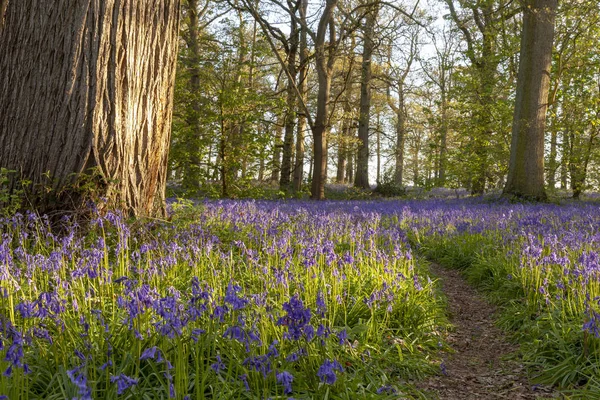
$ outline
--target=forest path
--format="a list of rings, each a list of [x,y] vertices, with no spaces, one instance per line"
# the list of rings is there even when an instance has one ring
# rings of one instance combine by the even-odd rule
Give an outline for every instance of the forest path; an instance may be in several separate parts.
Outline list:
[[[495,307],[488,303],[461,275],[459,271],[448,269],[436,264],[431,264],[431,272],[441,280],[443,293],[447,296],[450,319],[455,328],[446,339],[454,351],[443,356],[444,361],[441,375],[432,377],[419,384],[420,389],[425,390],[441,400],[462,400],[505,399],[516,400],[528,399],[560,398],[553,390],[529,383],[523,366],[516,361],[505,359],[517,350],[517,346],[509,343],[500,329],[495,326],[493,317],[496,311]]]

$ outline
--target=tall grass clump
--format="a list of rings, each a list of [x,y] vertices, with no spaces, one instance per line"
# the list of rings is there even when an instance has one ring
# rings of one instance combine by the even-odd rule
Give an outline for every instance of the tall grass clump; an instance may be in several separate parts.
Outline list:
[[[388,213],[395,209],[373,203],[331,203],[219,201],[181,208],[170,221],[128,221],[116,212],[98,213],[83,226],[65,217],[59,230],[51,228],[48,219],[28,212],[0,219],[0,399],[148,399],[338,398],[397,398],[415,391],[409,383],[439,368],[430,355],[441,345],[440,329],[444,328],[443,309],[435,295],[433,285],[411,253],[404,227]]]
[[[522,345],[523,356],[538,381],[567,388],[576,396],[587,396],[600,392],[600,211],[596,205],[584,203],[528,205],[501,203],[480,203],[473,201],[465,203],[453,202],[414,206],[400,223],[409,228],[410,241],[424,254],[449,266],[462,269],[470,280],[484,288],[493,300],[505,309],[500,322],[513,332]]]

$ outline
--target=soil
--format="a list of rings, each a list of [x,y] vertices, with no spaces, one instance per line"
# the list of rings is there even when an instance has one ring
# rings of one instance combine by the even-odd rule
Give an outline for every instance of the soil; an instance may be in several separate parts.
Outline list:
[[[433,263],[431,272],[441,280],[443,293],[447,296],[450,319],[455,329],[448,334],[447,341],[454,351],[443,354],[442,373],[419,384],[419,388],[436,398],[442,400],[461,400],[502,399],[519,400],[560,398],[558,394],[546,387],[529,383],[523,366],[514,355],[519,347],[508,342],[504,334],[494,323],[495,308],[485,300],[481,294],[468,284],[458,271],[444,268]]]

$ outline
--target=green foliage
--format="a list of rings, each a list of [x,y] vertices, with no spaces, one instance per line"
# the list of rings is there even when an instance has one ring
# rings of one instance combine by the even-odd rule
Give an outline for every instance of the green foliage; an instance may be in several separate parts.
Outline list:
[[[21,209],[25,193],[24,187],[28,186],[30,182],[23,181],[18,185],[16,189],[10,190],[9,185],[12,180],[8,177],[12,174],[16,174],[16,171],[5,169],[7,168],[0,168],[0,216],[8,217],[12,215],[16,212]]]
[[[400,197],[406,195],[406,189],[402,185],[398,185],[394,180],[393,169],[387,169],[383,175],[383,179],[377,183],[374,193],[384,197]]]

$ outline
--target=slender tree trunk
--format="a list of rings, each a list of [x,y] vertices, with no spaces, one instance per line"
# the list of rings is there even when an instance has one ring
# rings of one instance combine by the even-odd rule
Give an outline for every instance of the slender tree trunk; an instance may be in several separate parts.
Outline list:
[[[507,183],[503,192],[507,195],[542,200],[546,198],[544,186],[544,138],[554,31],[554,22],[557,5],[557,0],[530,0],[526,3],[521,43],[520,60],[512,135],[510,164]]]
[[[333,16],[338,0],[326,0],[325,7],[319,21],[315,44],[315,61],[318,80],[317,109],[314,124],[311,128],[313,136],[313,168],[311,190],[311,198],[315,200],[320,200],[324,199],[324,187],[326,182],[327,172],[327,138],[329,130],[329,101],[331,86],[331,80],[334,64],[334,56],[335,48],[332,47],[336,41],[335,28],[335,23]],[[329,46],[326,45],[325,40],[327,31],[329,31]]]
[[[279,180],[281,168],[281,153],[282,145],[281,146],[283,131],[282,121],[277,120],[275,131],[274,146],[273,157],[271,179],[272,182],[278,182]]]
[[[358,151],[357,164],[357,171],[354,183],[355,186],[367,189],[370,187],[369,182],[368,170],[369,158],[369,126],[371,102],[371,84],[372,70],[371,65],[372,55],[375,48],[375,44],[373,38],[378,11],[378,4],[367,14],[366,19],[364,35],[363,52],[361,79],[361,87],[360,110],[358,136],[360,143]]]
[[[351,150],[349,150],[347,154],[346,173],[346,182],[353,182],[354,178],[355,163],[354,162],[355,156],[355,152]]]
[[[567,190],[568,172],[568,161],[570,157],[570,146],[569,133],[566,128],[562,133],[561,155],[560,174],[560,186],[562,190]]]
[[[444,187],[446,183],[446,174],[447,152],[448,121],[448,112],[447,108],[448,106],[446,96],[445,87],[441,94],[441,122],[440,147],[439,154],[437,179],[439,187]]]
[[[395,185],[402,187],[403,183],[404,157],[404,151],[406,131],[406,121],[404,97],[404,91],[403,84],[399,83],[398,91],[399,99],[398,105],[396,111],[397,118],[396,125],[396,139],[395,158],[394,181]]]
[[[98,195],[107,198],[110,206],[120,207],[135,215],[162,214],[165,209],[165,193],[179,22],[179,1],[142,0],[135,2],[99,2],[88,0],[51,4],[41,0],[12,0],[7,3],[0,37],[0,166],[18,171],[18,178],[32,180],[30,199],[41,212],[53,209],[72,209],[81,205],[84,195],[75,189],[75,180],[95,169],[100,177],[95,188]],[[49,185],[53,189],[50,195],[45,190]]]
[[[187,120],[192,132],[189,144],[189,160],[185,165],[185,169],[183,177],[183,187],[197,189],[199,182],[199,176],[201,160],[200,155],[200,150],[202,139],[202,132],[200,124],[200,103],[198,99],[200,88],[200,72],[199,27],[198,4],[198,0],[188,0],[185,4],[189,18],[189,27],[184,35],[189,55],[184,63],[189,73],[189,88],[191,95],[191,112],[189,112]]]
[[[291,19],[291,28],[288,52],[287,68],[289,72],[287,90],[285,125],[285,130],[283,146],[280,182],[280,190],[288,191],[291,181],[292,163],[292,159],[294,143],[294,133],[296,117],[297,96],[295,90],[297,70],[296,63],[299,41],[297,25],[294,18]]]
[[[301,104],[306,102],[307,96],[308,59],[307,31],[305,27],[307,14],[308,0],[302,0],[299,9],[300,19],[303,25],[300,28],[300,67],[298,77],[298,89],[301,97],[298,101],[298,108],[301,108]],[[293,177],[294,175],[294,181],[293,185],[295,193],[301,191],[303,178],[304,166],[304,139],[307,126],[305,114],[303,113],[298,115],[298,122],[296,142],[296,156]]]
[[[377,115],[376,144],[376,181],[378,186],[381,182],[381,135],[380,118],[381,114],[379,112]]]
[[[548,166],[548,185],[550,190],[554,190],[556,185],[557,156],[557,139],[558,135],[555,129],[552,129],[551,136],[550,150]]]

